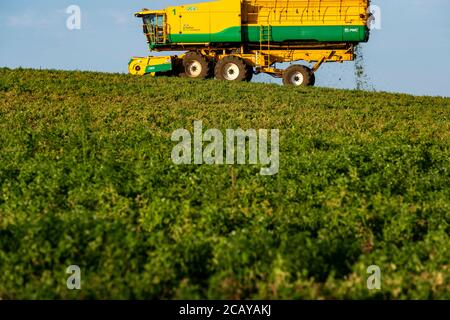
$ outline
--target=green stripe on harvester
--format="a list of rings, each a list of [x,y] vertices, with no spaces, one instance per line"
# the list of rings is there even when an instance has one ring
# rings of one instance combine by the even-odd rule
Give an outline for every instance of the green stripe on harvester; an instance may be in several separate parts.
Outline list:
[[[160,65],[156,65],[148,66],[146,68],[145,73],[159,72],[163,72],[172,70],[172,64],[158,64]]]
[[[270,32],[270,41],[276,42],[291,41],[314,41],[327,42],[340,41],[363,42],[367,40],[367,26],[353,26],[272,26]],[[170,43],[191,43],[214,42],[260,42],[260,26],[243,26],[241,27],[231,27],[223,30],[217,33],[209,34],[198,33],[198,34],[189,33],[183,34],[169,34],[168,38]],[[264,42],[268,39],[262,39]]]

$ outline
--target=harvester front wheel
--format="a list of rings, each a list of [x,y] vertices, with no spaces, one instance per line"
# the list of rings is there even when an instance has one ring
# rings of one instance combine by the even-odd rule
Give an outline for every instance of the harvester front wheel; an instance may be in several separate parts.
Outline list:
[[[282,76],[284,85],[299,86],[310,86],[314,85],[315,79],[314,73],[306,66],[298,65],[293,65],[284,70]]]
[[[226,56],[217,62],[215,69],[215,77],[220,80],[235,81],[242,81],[248,79],[248,74],[249,70],[246,64],[243,60],[238,57],[234,56]]]
[[[204,56],[196,52],[188,52],[183,58],[183,68],[184,72],[180,76],[185,76],[190,78],[203,79],[207,77],[210,71],[210,67],[208,62]]]

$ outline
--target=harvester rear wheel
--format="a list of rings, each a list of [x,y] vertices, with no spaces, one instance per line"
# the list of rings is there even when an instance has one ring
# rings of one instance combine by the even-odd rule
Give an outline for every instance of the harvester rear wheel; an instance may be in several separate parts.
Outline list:
[[[189,78],[204,79],[209,75],[210,71],[210,65],[204,56],[196,52],[188,52],[183,58],[183,73],[179,76],[184,76]]]
[[[314,85],[315,77],[312,71],[308,67],[300,65],[292,65],[283,71],[283,85],[302,86],[310,86]]]
[[[308,85],[313,86],[315,85],[315,79],[316,81],[315,74],[314,72],[311,72],[311,77],[310,84]]]
[[[217,62],[215,69],[215,77],[220,80],[235,81],[242,81],[248,79],[249,70],[245,62],[241,58],[234,56],[226,56]]]
[[[254,72],[253,71],[253,67],[249,65],[247,65],[247,76],[245,80],[245,81],[250,82],[252,80]]]
[[[311,75],[310,82],[309,86],[314,86],[315,84],[316,79],[315,74],[315,72],[311,69],[309,69]]]

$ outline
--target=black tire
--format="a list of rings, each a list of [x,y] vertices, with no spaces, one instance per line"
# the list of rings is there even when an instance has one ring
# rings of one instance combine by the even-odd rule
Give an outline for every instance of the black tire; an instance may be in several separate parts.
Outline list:
[[[220,80],[233,81],[243,81],[249,78],[249,69],[245,62],[241,58],[234,56],[226,56],[217,62],[215,69],[215,78]]]
[[[252,79],[254,74],[253,69],[253,67],[249,65],[247,65],[247,76],[245,80],[245,81],[250,82],[251,82]]]
[[[214,72],[215,74],[215,69],[216,63],[215,59],[211,59],[210,61],[209,59],[209,71],[207,77],[207,79],[214,79],[215,75]]]
[[[182,71],[179,76],[197,79],[205,79],[210,73],[210,65],[204,56],[196,52],[189,52],[183,57],[182,66]]]
[[[297,86],[309,86],[313,85],[315,81],[315,77],[312,72],[310,68],[300,65],[293,65],[284,70],[282,76],[284,85]]]
[[[309,86],[314,86],[315,84],[316,79],[315,74],[310,68],[311,77]]]

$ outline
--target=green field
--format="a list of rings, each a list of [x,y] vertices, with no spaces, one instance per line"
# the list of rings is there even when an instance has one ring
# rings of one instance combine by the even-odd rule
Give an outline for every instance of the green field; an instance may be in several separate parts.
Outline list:
[[[156,78],[100,73],[0,69],[0,299],[27,298],[163,298],[217,298],[314,299],[321,298],[430,299],[450,299],[450,99],[315,88],[296,88],[256,83],[228,83],[211,80],[197,81],[179,78]],[[171,133],[178,128],[192,129],[194,120],[202,120],[204,128],[280,129],[280,169],[276,176],[260,176],[260,165],[174,165],[171,159]],[[66,268],[74,263],[82,269],[82,290],[68,290]],[[366,268],[378,264],[382,273],[382,290],[368,290]]]

